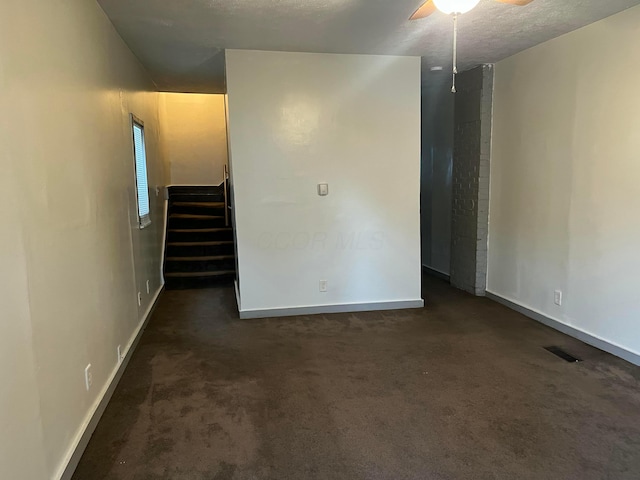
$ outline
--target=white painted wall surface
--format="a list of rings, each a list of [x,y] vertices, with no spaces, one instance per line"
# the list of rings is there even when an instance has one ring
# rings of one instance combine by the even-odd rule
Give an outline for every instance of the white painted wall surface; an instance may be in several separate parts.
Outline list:
[[[496,67],[493,152],[492,157],[488,288],[491,292],[637,354],[640,350],[640,304],[637,297],[640,284],[640,113],[640,49],[640,7],[636,7],[499,62]],[[554,305],[554,292],[557,288],[565,293],[562,306]]]
[[[126,349],[161,283],[160,268],[164,201],[151,192],[151,227],[140,232],[137,225],[129,111],[145,121],[150,185],[165,185],[164,168],[160,155],[157,95],[144,70],[122,41],[96,2],[80,0],[53,2],[42,0],[10,0],[0,3],[0,187],[4,197],[0,207],[2,230],[0,237],[0,377],[0,478],[14,480],[57,479],[117,365],[116,346]],[[84,387],[84,367],[90,362],[93,367],[93,386],[88,393]],[[143,305],[137,306],[136,291],[143,292]],[[145,280],[150,280],[151,294],[146,293]]]
[[[281,308],[419,300],[421,295],[420,234],[420,58],[245,51],[231,50],[227,52],[227,74],[230,138],[239,266],[241,309],[245,311]],[[316,185],[321,182],[329,183],[329,197],[318,197]],[[328,292],[319,292],[319,280],[328,281]]]
[[[227,161],[227,140],[224,95],[169,93],[160,93],[160,113],[162,129],[162,138],[166,159],[170,166],[171,175],[170,183],[174,185],[219,185],[223,180],[223,169]]]

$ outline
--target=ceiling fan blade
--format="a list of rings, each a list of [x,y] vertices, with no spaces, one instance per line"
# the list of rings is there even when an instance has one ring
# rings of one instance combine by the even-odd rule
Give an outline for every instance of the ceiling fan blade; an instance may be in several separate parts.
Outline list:
[[[436,9],[435,5],[432,0],[428,0],[423,4],[422,4],[410,18],[410,20],[414,20],[421,19],[427,17],[433,13]]]
[[[497,1],[508,4],[519,6],[524,6],[532,2],[534,0],[497,0]]]

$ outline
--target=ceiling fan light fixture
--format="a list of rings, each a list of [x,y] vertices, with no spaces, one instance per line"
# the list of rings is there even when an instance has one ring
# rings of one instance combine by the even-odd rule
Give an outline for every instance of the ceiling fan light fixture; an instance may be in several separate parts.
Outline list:
[[[438,10],[446,14],[463,14],[468,12],[477,6],[480,0],[432,0]]]

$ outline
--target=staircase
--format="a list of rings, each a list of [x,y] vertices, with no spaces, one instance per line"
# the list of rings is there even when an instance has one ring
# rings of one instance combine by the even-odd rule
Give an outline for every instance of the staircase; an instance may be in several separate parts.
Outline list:
[[[168,215],[164,271],[165,289],[183,289],[211,287],[231,283],[235,277],[236,266],[232,226],[225,226],[225,196],[223,185],[210,187],[169,187]]]

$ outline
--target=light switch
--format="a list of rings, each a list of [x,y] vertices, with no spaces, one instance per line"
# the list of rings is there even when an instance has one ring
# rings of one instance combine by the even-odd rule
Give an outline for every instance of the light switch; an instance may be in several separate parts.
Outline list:
[[[319,184],[318,185],[318,195],[321,196],[327,196],[329,192],[327,183],[321,183]]]

